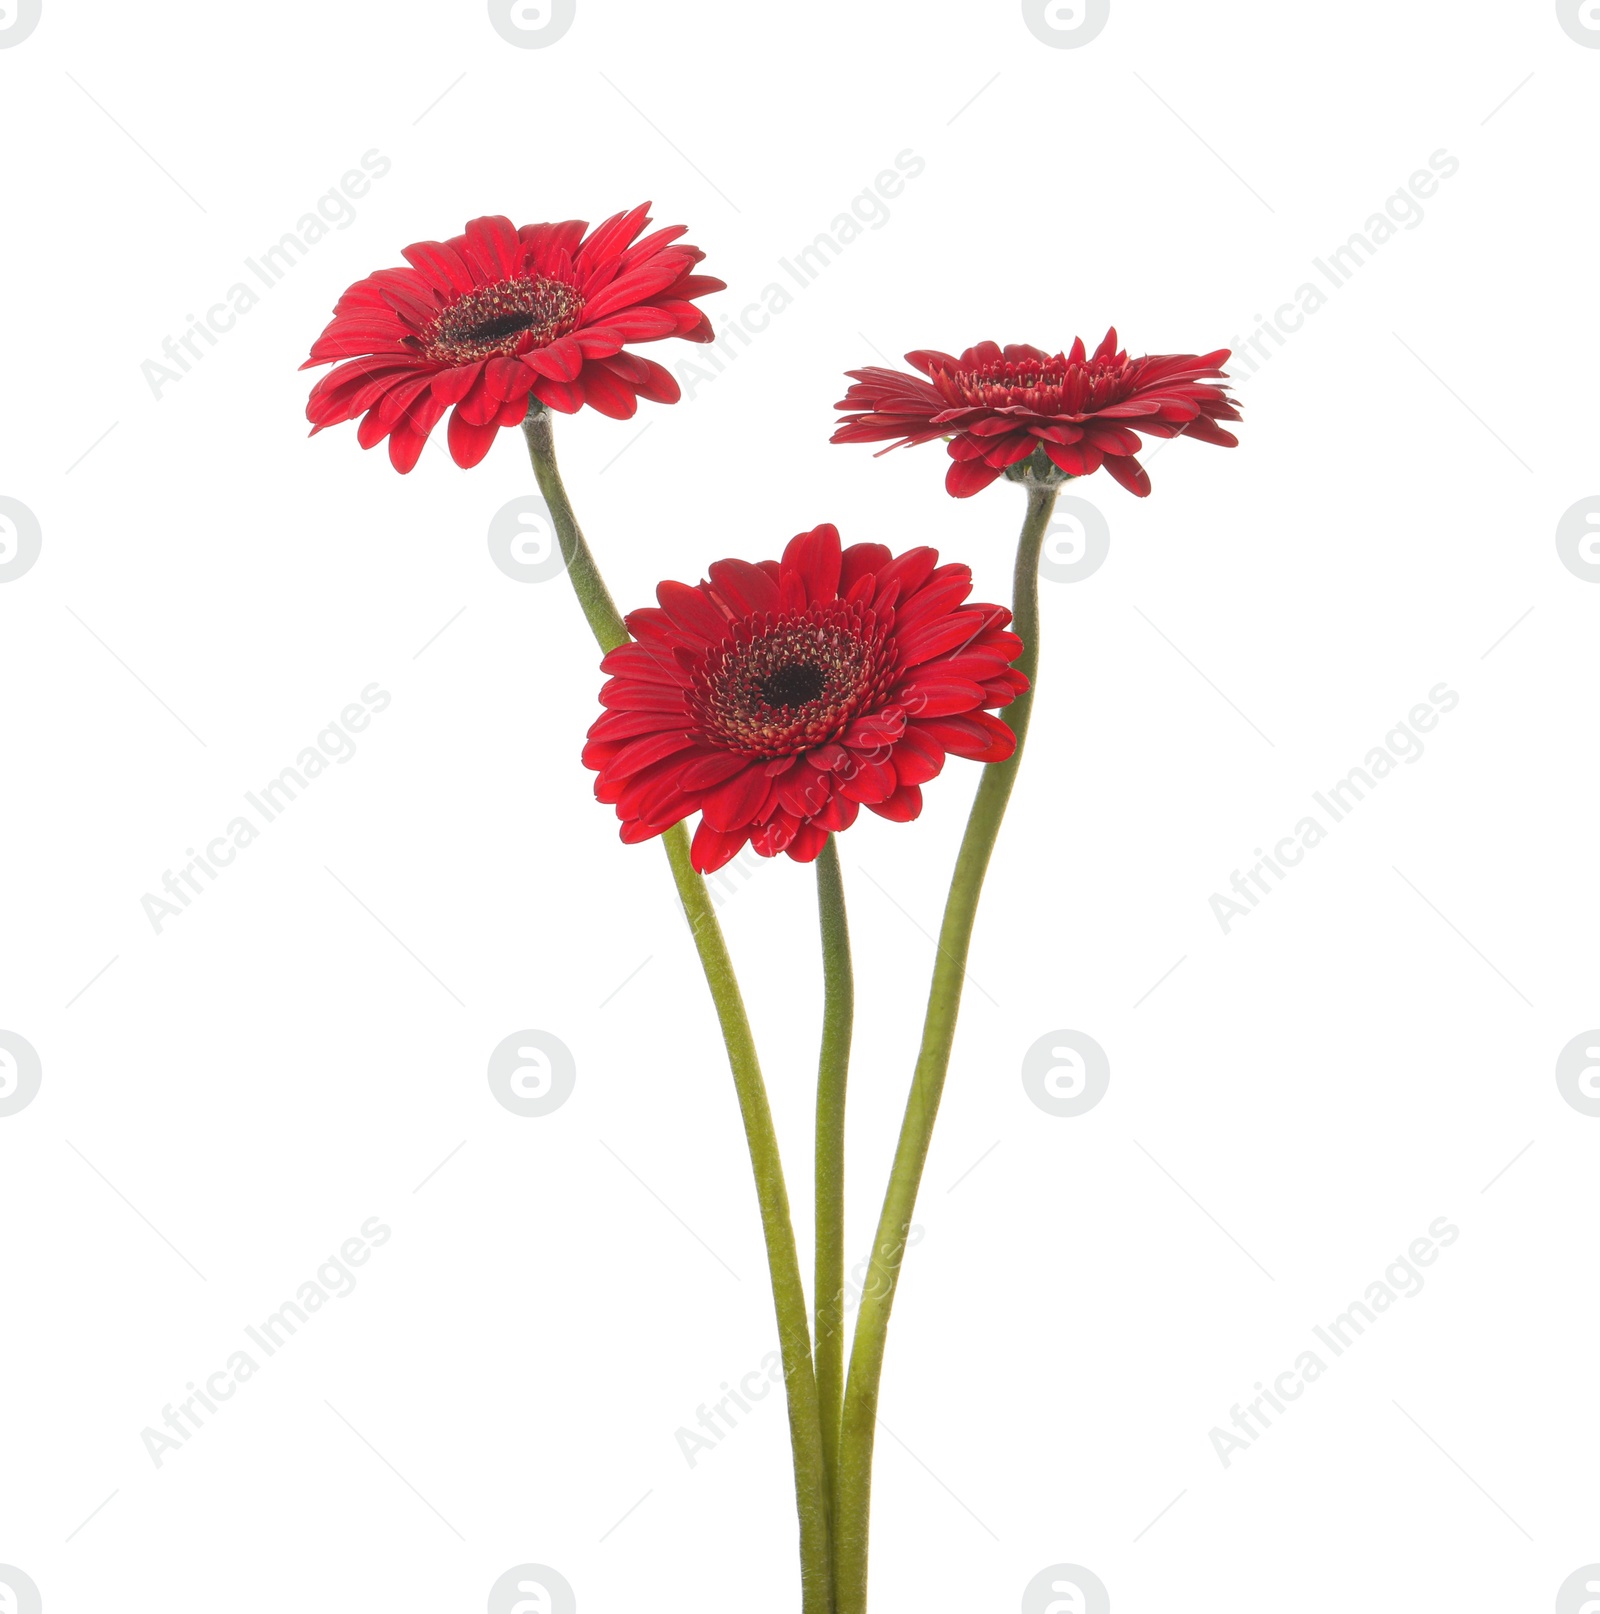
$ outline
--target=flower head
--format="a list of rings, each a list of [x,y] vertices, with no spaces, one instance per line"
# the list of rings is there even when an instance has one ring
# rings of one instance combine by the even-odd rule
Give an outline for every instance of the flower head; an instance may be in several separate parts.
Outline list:
[[[1023,649],[1002,606],[966,603],[972,584],[968,566],[938,563],[937,551],[920,546],[893,558],[882,544],[861,543],[842,550],[836,527],[827,524],[793,538],[780,561],[723,560],[695,588],[669,580],[657,588],[658,607],[634,611],[625,620],[635,638],[604,657],[603,715],[591,726],[583,763],[597,772],[596,797],[616,806],[624,842],[652,838],[697,810],[703,815],[692,844],[692,862],[703,873],[722,867],[748,843],[761,855],[813,861],[829,833],[849,827],[862,805],[890,820],[909,821],[921,812],[921,785],[941,772],[947,753],[983,762],[1004,761],[1016,748],[1013,733],[990,709],[1008,705],[1028,684],[1010,664]]]
[[[1131,359],[1118,346],[1114,328],[1091,357],[1079,338],[1068,353],[1051,356],[1033,346],[980,343],[957,357],[929,349],[905,355],[922,376],[877,367],[848,372],[855,382],[837,408],[847,410],[831,440],[838,443],[895,440],[890,447],[948,438],[947,491],[967,498],[1040,450],[1057,470],[1075,478],[1102,467],[1136,496],[1149,495],[1150,479],[1135,456],[1144,445],[1137,433],[1166,438],[1185,435],[1223,446],[1236,446],[1238,440],[1216,422],[1240,419],[1238,408],[1220,384],[1229,349],[1202,355],[1154,355]]]
[[[722,281],[692,272],[704,253],[678,241],[685,227],[670,227],[638,239],[649,223],[647,202],[590,230],[584,220],[513,227],[502,215],[473,219],[459,237],[404,248],[408,267],[378,271],[346,290],[304,368],[342,360],[312,390],[306,410],[315,431],[361,416],[357,439],[365,449],[388,437],[391,463],[403,473],[412,469],[431,430],[453,405],[447,441],[455,462],[469,468],[483,459],[498,429],[523,421],[531,399],[569,414],[587,404],[616,419],[633,416],[639,397],[670,404],[680,397],[677,381],[661,365],[625,351],[625,345],[676,336],[709,343],[715,333],[693,299],[724,288]]]

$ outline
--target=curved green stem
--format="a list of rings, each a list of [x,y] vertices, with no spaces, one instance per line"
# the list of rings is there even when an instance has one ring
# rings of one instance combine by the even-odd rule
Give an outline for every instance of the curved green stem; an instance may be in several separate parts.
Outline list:
[[[845,1157],[846,1093],[853,1021],[854,992],[850,944],[842,877],[835,836],[830,833],[817,860],[817,886],[824,973],[824,1012],[818,1075],[815,1133],[815,1225],[814,1328],[816,1371],[830,1512],[836,1517],[838,1456],[844,1387]]]
[[[552,517],[568,575],[591,630],[605,653],[631,638],[576,520],[559,473],[554,451],[552,419],[548,410],[534,404],[524,422],[524,430],[536,479]]]
[[[746,1011],[724,937],[703,878],[692,868],[688,832],[681,822],[665,832],[665,849],[718,1017],[733,1075],[758,1197],[785,1375],[799,1523],[804,1614],[833,1614],[826,1471],[805,1293],[777,1137]],[[630,638],[575,518],[557,469],[549,412],[537,408],[523,425],[535,474],[554,523],[569,577],[596,640],[607,652]]]
[[[665,833],[667,854],[717,1012],[733,1073],[758,1193],[785,1373],[801,1540],[803,1607],[807,1614],[824,1614],[833,1608],[824,1454],[805,1294],[775,1129],[748,1021],[726,944],[703,878],[691,867],[689,834],[681,822]]]
[[[844,1405],[838,1484],[839,1506],[834,1520],[836,1614],[866,1614],[871,1473],[879,1391],[890,1316],[906,1242],[952,1050],[970,942],[984,878],[1023,755],[1038,664],[1038,559],[1056,499],[1056,487],[1027,481],[1027,511],[1020,536],[1014,574],[1013,626],[1025,647],[1015,664],[1029,679],[1029,688],[1005,712],[1017,740],[1010,759],[984,767],[953,875],[940,932],[921,1045],[889,1183],[876,1234],[856,1328]]]

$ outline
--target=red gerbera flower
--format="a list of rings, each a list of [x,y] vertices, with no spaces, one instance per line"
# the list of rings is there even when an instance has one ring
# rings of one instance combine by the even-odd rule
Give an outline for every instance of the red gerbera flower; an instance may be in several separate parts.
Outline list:
[[[1216,423],[1241,417],[1225,388],[1216,384],[1230,349],[1202,355],[1154,355],[1131,359],[1118,346],[1114,327],[1091,358],[1078,338],[1069,353],[1050,356],[1033,346],[981,342],[956,358],[933,349],[908,353],[905,358],[929,379],[877,367],[848,372],[855,382],[837,408],[854,412],[841,419],[832,442],[863,442],[899,439],[891,447],[947,438],[951,460],[945,487],[955,497],[971,496],[1040,449],[1056,469],[1073,477],[1090,474],[1101,466],[1138,497],[1150,493],[1149,477],[1134,455],[1144,446],[1138,433],[1167,438],[1183,434],[1223,446],[1237,446],[1237,438]]]
[[[813,861],[831,831],[847,829],[863,805],[891,821],[910,821],[921,812],[920,785],[940,773],[948,753],[987,763],[1004,761],[1015,749],[1013,732],[987,709],[1006,705],[1027,688],[1027,679],[1009,665],[1023,649],[1003,606],[964,603],[972,587],[968,566],[938,563],[937,550],[920,546],[893,558],[885,546],[863,542],[842,551],[836,527],[824,525],[792,539],[780,561],[723,560],[695,588],[667,580],[658,587],[659,608],[638,609],[625,619],[635,640],[610,651],[602,661],[604,713],[591,728],[582,761],[597,772],[596,796],[617,808],[625,843],[652,838],[697,810],[703,815],[692,845],[692,862],[703,873],[722,867],[749,842],[759,854]]]
[[[636,240],[649,223],[647,202],[588,231],[584,220],[514,227],[503,215],[473,219],[460,237],[408,246],[402,253],[412,267],[378,271],[346,290],[304,367],[346,359],[315,385],[306,409],[314,431],[362,415],[357,441],[367,449],[388,436],[391,463],[403,473],[412,469],[431,430],[453,404],[447,439],[455,462],[469,468],[483,459],[498,429],[522,422],[530,396],[559,411],[574,413],[586,403],[617,419],[634,415],[638,397],[669,404],[681,395],[676,381],[664,367],[622,350],[626,344],[677,336],[703,343],[715,339],[710,323],[692,299],[724,288],[723,281],[691,272],[705,254],[678,240],[685,228],[677,225]]]

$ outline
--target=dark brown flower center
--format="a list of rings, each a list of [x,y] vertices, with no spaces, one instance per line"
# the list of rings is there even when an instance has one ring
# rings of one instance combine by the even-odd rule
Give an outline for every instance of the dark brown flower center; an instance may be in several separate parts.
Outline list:
[[[934,379],[951,403],[990,408],[1021,408],[1044,415],[1088,413],[1117,402],[1125,391],[1124,374],[1128,367],[1124,356],[1071,363],[1063,353],[1043,360],[998,360],[966,368],[937,372]]]
[[[872,613],[834,602],[811,607],[803,613],[752,617],[730,625],[730,638],[709,654],[697,672],[688,699],[695,722],[707,741],[722,748],[770,758],[792,755],[835,738],[853,718],[872,708],[894,677],[892,645]]]
[[[827,675],[821,667],[813,664],[798,662],[781,668],[760,682],[761,695],[770,708],[798,708],[816,700],[822,695],[827,683]]]
[[[535,276],[515,279],[473,290],[439,314],[421,337],[427,356],[439,363],[466,364],[497,355],[509,356],[547,345],[576,328],[582,316],[583,297],[565,282]]]

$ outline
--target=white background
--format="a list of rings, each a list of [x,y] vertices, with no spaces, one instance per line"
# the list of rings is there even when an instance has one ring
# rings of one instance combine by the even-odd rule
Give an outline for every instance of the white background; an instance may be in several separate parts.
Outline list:
[[[1557,558],[1561,512],[1597,492],[1593,217],[1599,53],[1569,39],[1551,5],[1113,1],[1109,26],[1082,49],[1041,44],[1012,3],[774,8],[588,0],[549,49],[506,44],[479,4],[157,8],[47,0],[36,32],[0,57],[4,219],[0,491],[37,515],[43,554],[0,594],[1,1024],[39,1050],[43,1089],[0,1125],[0,1560],[28,1571],[50,1612],[480,1607],[510,1565],[553,1564],[588,1610],[798,1608],[787,1442],[776,1396],[691,1470],[674,1433],[775,1346],[755,1204],[729,1077],[659,849],[623,848],[577,757],[598,689],[594,651],[564,580],[524,587],[491,564],[489,518],[533,484],[516,432],[466,474],[435,444],[406,479],[342,428],[305,440],[303,356],[345,285],[480,213],[597,220],[649,195],[732,288],[705,304],[720,329],[906,149],[927,169],[773,324],[676,407],[558,421],[567,484],[622,605],[725,554],[762,558],[814,523],[971,562],[983,598],[1004,600],[1021,501],[1009,486],[951,501],[938,446],[887,456],[827,443],[845,371],[915,347],[1121,335],[1132,352],[1235,346],[1441,149],[1460,171],[1243,386],[1242,447],[1166,446],[1144,502],[1099,475],[1076,486],[1108,519],[1111,555],[1091,579],[1044,586],[1044,667],[1030,750],[979,917],[966,1004],[889,1348],[875,1510],[874,1606],[1012,1610],[1043,1566],[1088,1565],[1121,1610],[1548,1609],[1571,1572],[1598,1559],[1593,1208],[1600,1126],[1557,1092],[1556,1054],[1597,1022],[1594,638],[1600,594]],[[953,761],[912,827],[863,818],[841,841],[859,971],[850,1168],[852,1250],[865,1255],[908,1079],[946,878],[977,770]],[[723,909],[764,1057],[809,1271],[809,1157],[819,985],[812,870],[780,858],[737,885]],[[1460,704],[1292,876],[1225,936],[1207,904],[1443,680]],[[330,770],[158,936],[140,902],[375,680],[393,702]],[[1441,1215],[1461,1230],[1425,1279],[1226,1469],[1209,1437]],[[140,1438],[373,1215],[393,1237],[325,1309],[158,1470]],[[139,369],[374,148],[393,169],[183,380],[155,397]],[[523,1027],[559,1036],[578,1061],[574,1097],[544,1119],[511,1116],[484,1079],[489,1050]],[[1090,1034],[1110,1055],[1109,1095],[1075,1120],[1043,1114],[1021,1085],[1023,1053],[1057,1028]],[[646,349],[708,367],[705,348]]]

